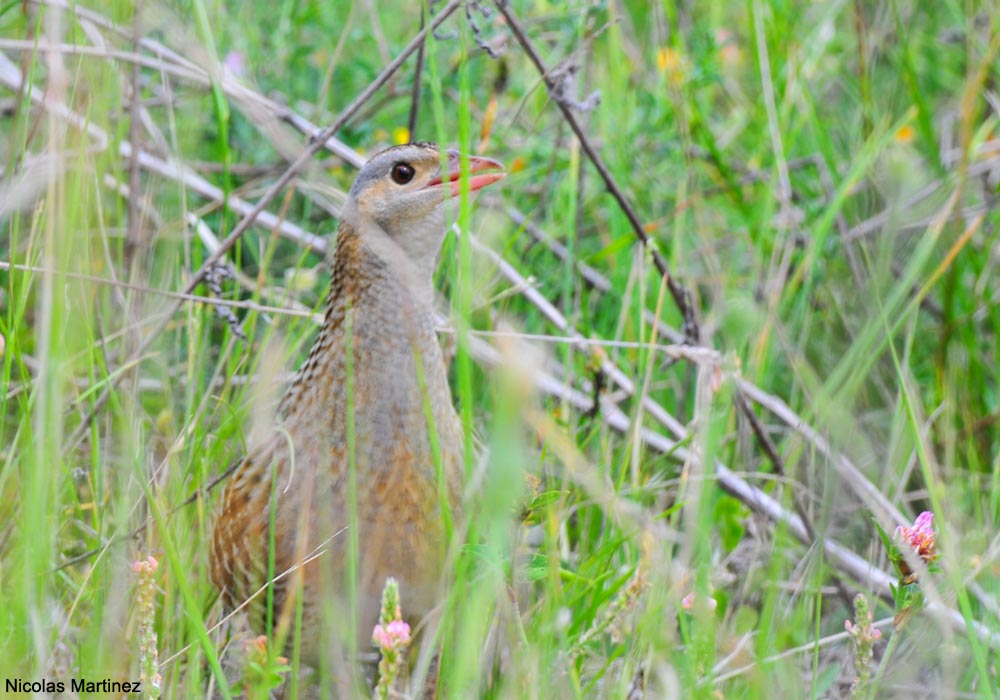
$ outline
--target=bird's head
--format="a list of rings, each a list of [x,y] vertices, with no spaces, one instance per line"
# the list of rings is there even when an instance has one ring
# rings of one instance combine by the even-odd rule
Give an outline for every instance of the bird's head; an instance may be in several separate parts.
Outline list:
[[[460,193],[460,157],[457,151],[449,149],[443,153],[435,144],[415,143],[393,147],[376,154],[363,166],[350,190],[344,214],[363,226],[365,220],[374,222],[420,268],[433,267],[433,263],[445,234],[445,202]],[[503,165],[494,159],[470,156],[468,186],[471,193],[504,178]]]

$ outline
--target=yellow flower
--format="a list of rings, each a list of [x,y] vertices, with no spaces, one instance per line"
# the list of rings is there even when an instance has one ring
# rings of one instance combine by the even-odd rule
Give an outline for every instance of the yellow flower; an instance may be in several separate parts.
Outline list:
[[[678,50],[671,47],[663,47],[657,53],[657,66],[660,73],[666,75],[670,82],[675,85],[680,85],[685,81],[688,71],[688,61]]]
[[[665,72],[669,69],[675,69],[679,64],[679,55],[673,48],[667,47],[659,49],[657,56],[657,64],[658,68],[661,73]]]
[[[394,143],[398,145],[405,144],[410,142],[410,133],[407,127],[395,127],[392,133]]]

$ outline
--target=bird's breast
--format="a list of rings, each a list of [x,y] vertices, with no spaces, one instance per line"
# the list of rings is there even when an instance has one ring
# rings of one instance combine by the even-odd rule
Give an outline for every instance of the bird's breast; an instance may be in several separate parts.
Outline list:
[[[316,345],[322,351],[312,353],[289,394],[284,422],[297,449],[314,465],[323,468],[324,455],[343,454],[350,449],[359,474],[384,477],[390,483],[399,482],[401,465],[406,465],[406,480],[436,481],[440,467],[445,469],[451,481],[459,477],[463,443],[460,422],[454,410],[441,352],[429,316],[417,318],[377,306],[354,308],[337,328],[325,329]],[[344,466],[333,462],[328,465],[336,474]]]

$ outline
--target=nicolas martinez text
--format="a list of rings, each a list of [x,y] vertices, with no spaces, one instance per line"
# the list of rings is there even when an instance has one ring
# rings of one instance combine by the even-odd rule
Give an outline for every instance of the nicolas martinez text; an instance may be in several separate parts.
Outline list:
[[[83,678],[74,678],[67,681],[43,679],[36,681],[31,681],[15,678],[5,680],[4,687],[6,693],[63,693],[68,690],[74,693],[141,693],[141,683],[137,681],[119,681],[110,679],[94,680]]]

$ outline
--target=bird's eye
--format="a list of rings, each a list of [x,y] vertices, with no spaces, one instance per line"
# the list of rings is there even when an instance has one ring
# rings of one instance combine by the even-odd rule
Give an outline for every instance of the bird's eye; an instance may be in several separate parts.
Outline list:
[[[408,183],[415,177],[415,169],[409,163],[399,162],[394,165],[391,171],[391,178],[396,184],[403,185]]]

